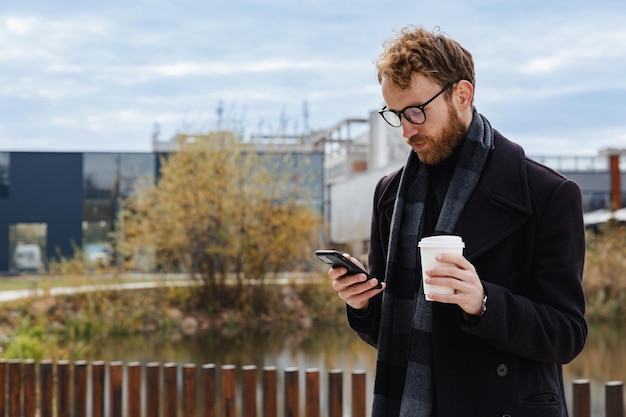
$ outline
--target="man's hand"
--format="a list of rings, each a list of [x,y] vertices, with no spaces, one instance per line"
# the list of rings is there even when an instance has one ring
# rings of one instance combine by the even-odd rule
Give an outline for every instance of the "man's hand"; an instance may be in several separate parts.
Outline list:
[[[338,267],[332,268],[328,271],[328,276],[333,280],[332,287],[338,294],[340,298],[346,302],[350,307],[357,309],[365,309],[369,304],[369,299],[383,291],[386,283],[382,282],[382,288],[378,289],[372,289],[378,285],[378,280],[374,278],[368,280],[365,274],[344,275],[348,270],[344,267]],[[363,268],[361,263],[356,259],[347,254],[343,254],[349,259]]]
[[[484,288],[473,265],[465,258],[461,255],[447,253],[437,254],[437,261],[452,264],[449,266],[436,266],[426,271],[427,276],[426,281],[427,284],[449,287],[455,289],[454,294],[441,294],[431,293],[427,295],[434,301],[451,304],[456,304],[460,306],[464,312],[470,315],[479,316],[482,311],[482,300],[484,296]]]

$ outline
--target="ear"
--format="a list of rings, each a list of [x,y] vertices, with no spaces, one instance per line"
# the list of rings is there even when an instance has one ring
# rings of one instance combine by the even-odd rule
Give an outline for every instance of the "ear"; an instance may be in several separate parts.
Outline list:
[[[465,110],[468,108],[472,108],[473,104],[473,93],[474,87],[469,81],[465,80],[460,80],[457,84],[454,89],[454,96],[458,106],[459,110]]]

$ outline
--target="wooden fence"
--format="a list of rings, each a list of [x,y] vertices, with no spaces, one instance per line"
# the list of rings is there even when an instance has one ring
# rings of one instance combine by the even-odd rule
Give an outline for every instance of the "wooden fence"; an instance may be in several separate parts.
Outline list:
[[[279,416],[296,417],[341,417],[344,413],[344,373],[340,369],[328,371],[326,398],[320,391],[321,382],[319,369],[304,370],[304,388],[300,390],[300,371],[296,368],[286,368],[281,376],[275,367],[265,367],[259,372],[256,366],[244,366],[239,370],[233,365],[223,365],[219,369],[213,364],[196,365],[192,364],[161,363],[115,362],[58,361],[0,360],[0,417],[218,417],[275,417]],[[354,370],[351,374],[351,391],[348,406],[351,417],[367,417],[366,373]],[[591,417],[591,385],[589,380],[575,380],[572,389],[572,417]],[[605,384],[605,417],[624,417],[623,382],[614,381]],[[278,380],[280,375],[283,379],[281,385]]]

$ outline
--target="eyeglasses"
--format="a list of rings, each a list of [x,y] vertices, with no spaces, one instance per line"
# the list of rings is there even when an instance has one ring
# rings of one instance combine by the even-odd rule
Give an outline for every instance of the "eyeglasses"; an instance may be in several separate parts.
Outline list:
[[[421,105],[413,106],[406,106],[402,111],[397,111],[389,109],[385,106],[378,112],[388,124],[394,127],[400,127],[402,123],[401,120],[402,115],[408,122],[419,125],[424,123],[426,119],[424,108],[444,92],[453,86],[457,82],[453,82],[444,86],[443,89],[434,96]]]

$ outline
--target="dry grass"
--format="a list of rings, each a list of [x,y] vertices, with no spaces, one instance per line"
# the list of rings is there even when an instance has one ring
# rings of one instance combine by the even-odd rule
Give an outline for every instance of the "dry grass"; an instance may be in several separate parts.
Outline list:
[[[587,250],[585,264],[583,284],[587,300],[587,315],[590,320],[611,321],[623,321],[626,315],[626,226],[615,223],[609,223],[602,228],[598,234],[588,233],[587,238]]]

